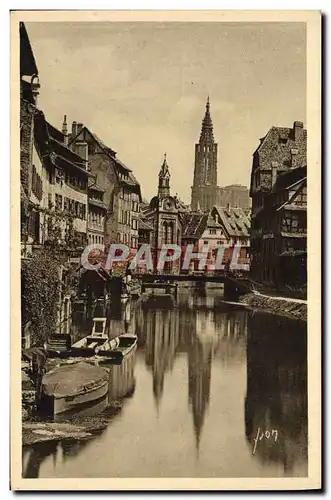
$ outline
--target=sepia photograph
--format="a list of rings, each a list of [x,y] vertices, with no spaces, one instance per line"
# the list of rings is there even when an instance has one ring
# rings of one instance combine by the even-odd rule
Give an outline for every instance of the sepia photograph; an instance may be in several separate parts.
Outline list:
[[[321,233],[317,224],[321,211],[321,112],[320,108],[321,14],[317,11],[149,11],[17,11],[11,13],[11,147],[12,231],[11,426],[11,487],[15,490],[294,490],[321,489]]]

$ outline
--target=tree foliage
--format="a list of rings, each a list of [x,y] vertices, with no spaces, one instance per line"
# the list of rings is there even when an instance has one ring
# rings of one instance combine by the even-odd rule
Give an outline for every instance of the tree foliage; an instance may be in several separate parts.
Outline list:
[[[50,334],[55,333],[61,287],[61,283],[59,271],[60,267],[60,263],[51,250],[45,250],[35,254],[30,258],[22,260],[21,277],[22,323],[23,328],[29,321],[31,326],[32,336],[31,340],[33,345],[42,345],[47,339]]]
[[[31,342],[34,346],[43,345],[49,335],[56,333],[62,297],[73,287],[72,272],[68,264],[68,258],[75,249],[79,247],[77,238],[71,218],[67,218],[63,235],[63,218],[53,214],[47,218],[48,228],[48,237],[41,251],[34,253],[29,257],[22,260],[21,275],[21,295],[22,329],[29,323],[32,334]]]

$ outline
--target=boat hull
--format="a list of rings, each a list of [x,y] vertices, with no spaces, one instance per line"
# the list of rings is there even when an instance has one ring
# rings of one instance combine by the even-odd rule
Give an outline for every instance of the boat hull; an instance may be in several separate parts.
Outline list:
[[[131,339],[133,341],[127,340],[127,345],[121,345],[117,348],[112,350],[99,350],[98,355],[105,359],[99,360],[99,365],[103,367],[114,364],[120,365],[125,360],[131,357],[135,353],[137,346],[137,337],[136,337]]]
[[[102,334],[100,335],[90,335],[84,338],[72,345],[71,350],[70,356],[77,357],[85,357],[94,356],[99,349],[104,345],[108,345],[109,339],[107,335]]]
[[[79,411],[84,405],[91,403],[95,403],[105,398],[108,393],[109,387],[108,380],[104,381],[98,386],[84,393],[80,393],[76,395],[59,397],[55,396],[43,396],[41,403],[41,409],[50,416],[55,417],[75,410]]]

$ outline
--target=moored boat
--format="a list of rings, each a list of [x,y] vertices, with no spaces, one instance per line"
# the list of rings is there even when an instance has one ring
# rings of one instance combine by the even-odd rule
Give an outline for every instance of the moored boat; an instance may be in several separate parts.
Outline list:
[[[99,349],[97,353],[99,357],[100,356],[104,357],[104,360],[99,360],[99,365],[116,364],[121,364],[124,358],[126,358],[134,354],[137,346],[137,336],[133,334],[124,334],[117,337],[118,342],[118,346],[115,348],[113,348],[109,340],[109,346],[106,344]]]
[[[81,339],[72,345],[71,348],[70,356],[86,356],[86,357],[95,355],[98,351],[104,345],[108,346],[109,340],[108,334],[106,333],[106,329],[107,319],[95,317],[93,320],[93,326],[91,335],[89,335]],[[116,344],[117,343],[113,344],[113,348],[116,348]]]
[[[63,365],[50,371],[43,377],[42,384],[42,395],[40,403],[41,409],[49,415],[53,417],[77,410],[77,411],[88,404],[94,404],[107,396],[109,380],[107,371],[100,367],[82,361],[71,365]]]
[[[70,355],[71,345],[71,338],[70,334],[62,334],[61,333],[50,335],[47,341],[44,345],[45,352],[47,353],[47,357],[52,358],[57,357],[61,358],[65,358]]]

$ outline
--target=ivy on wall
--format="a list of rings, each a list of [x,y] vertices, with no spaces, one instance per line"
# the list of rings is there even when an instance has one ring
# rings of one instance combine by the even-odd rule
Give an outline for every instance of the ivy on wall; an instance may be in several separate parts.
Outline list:
[[[32,334],[31,342],[33,346],[42,346],[50,334],[55,333],[59,302],[59,295],[61,290],[60,269],[60,263],[56,258],[53,252],[49,250],[44,250],[35,254],[30,258],[22,260],[21,275],[22,327],[24,327],[29,321]]]
[[[49,336],[55,333],[58,325],[62,297],[69,292],[73,287],[72,270],[68,264],[68,259],[73,249],[78,247],[79,242],[73,229],[72,219],[68,219],[64,240],[61,227],[62,218],[53,216],[48,218],[48,238],[41,250],[22,260],[21,265],[21,298],[22,332],[29,323],[32,346],[42,346]]]

